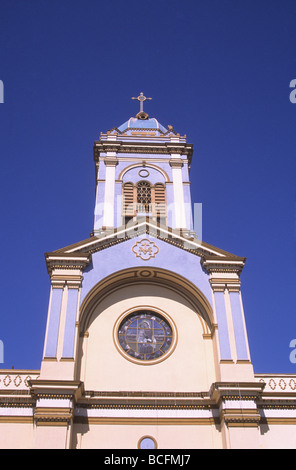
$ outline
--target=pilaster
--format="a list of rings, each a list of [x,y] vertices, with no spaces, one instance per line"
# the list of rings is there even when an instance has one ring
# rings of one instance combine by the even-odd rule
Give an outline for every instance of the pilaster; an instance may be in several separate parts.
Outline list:
[[[103,220],[103,229],[113,229],[115,225],[114,215],[115,213],[115,168],[118,162],[116,156],[116,152],[108,152],[106,157],[104,161],[106,167],[105,190],[104,197]]]
[[[245,258],[231,257],[228,259],[217,257],[209,257],[202,260],[202,265],[210,273],[210,280],[213,296],[213,302],[215,318],[218,328],[218,355],[220,379],[225,380],[249,381],[254,379],[254,373],[249,351],[247,334],[242,303],[240,275],[245,262]]]
[[[56,380],[45,380],[39,379],[30,381],[30,386],[31,396],[35,399],[36,403],[34,411],[35,439],[35,448],[60,449],[67,449],[71,448],[72,427],[73,423],[74,411],[75,404],[81,396],[83,392],[83,383],[78,381]]]
[[[261,398],[264,387],[263,383],[255,382],[220,382],[214,383],[210,391],[210,397],[215,402],[219,409],[219,416],[221,427],[224,448],[230,449],[259,448],[259,439],[260,435],[259,428],[260,419],[261,419],[257,404]]]
[[[90,255],[70,256],[50,254],[46,256],[47,265],[51,280],[51,290],[46,331],[43,357],[40,375],[41,379],[74,379],[76,352],[78,333],[78,317],[80,298],[81,283],[83,278],[82,272],[90,260]]]
[[[173,189],[174,195],[174,223],[173,228],[178,229],[185,229],[187,225],[186,222],[186,213],[185,209],[184,196],[182,174],[182,169],[183,163],[180,155],[176,154],[172,154],[169,162],[172,170]]]

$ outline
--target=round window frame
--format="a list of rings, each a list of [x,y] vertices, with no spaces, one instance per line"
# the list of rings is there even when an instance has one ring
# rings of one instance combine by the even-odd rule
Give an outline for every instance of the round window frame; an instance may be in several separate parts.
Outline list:
[[[138,171],[138,175],[142,178],[147,178],[150,174],[150,173],[146,168],[142,168]],[[145,173],[143,176],[143,172]]]
[[[137,447],[139,449],[141,449],[141,442],[145,439],[150,439],[154,444],[154,450],[157,449],[158,449],[158,445],[156,440],[153,436],[149,435],[145,435],[141,437],[138,442]]]
[[[124,358],[133,363],[140,365],[152,365],[157,364],[167,359],[174,351],[176,347],[178,338],[176,325],[172,319],[167,313],[160,309],[151,306],[145,305],[140,305],[124,312],[119,316],[114,326],[113,333],[113,339],[116,347],[118,351]],[[172,341],[171,345],[167,351],[162,355],[156,359],[148,360],[143,360],[135,358],[129,355],[124,351],[119,342],[118,335],[119,328],[124,319],[138,312],[144,310],[146,310],[156,314],[162,317],[169,325],[172,331]]]

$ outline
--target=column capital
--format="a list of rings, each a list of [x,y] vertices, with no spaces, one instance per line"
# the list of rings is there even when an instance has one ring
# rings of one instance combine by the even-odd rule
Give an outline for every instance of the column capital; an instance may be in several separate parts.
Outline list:
[[[66,286],[70,289],[77,289],[81,287],[82,279],[83,281],[83,277],[82,275],[74,274],[60,274],[56,273],[51,275],[51,284],[53,288],[57,288],[58,287],[63,288]]]
[[[173,168],[181,168],[183,166],[183,162],[181,158],[172,157],[169,161],[170,166]]]
[[[223,291],[227,290],[230,292],[240,292],[241,282],[239,278],[237,279],[217,278],[211,278],[209,281],[212,288],[213,292],[225,292]]]
[[[106,166],[116,166],[118,163],[117,154],[114,152],[108,152],[106,158],[105,156],[104,162]]]

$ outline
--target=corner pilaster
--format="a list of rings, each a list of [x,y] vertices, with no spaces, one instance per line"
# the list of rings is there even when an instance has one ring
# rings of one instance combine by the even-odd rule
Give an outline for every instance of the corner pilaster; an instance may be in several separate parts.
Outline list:
[[[259,448],[259,432],[260,414],[256,403],[261,399],[264,386],[264,384],[256,382],[218,382],[213,384],[210,393],[211,399],[215,402],[219,409],[219,415],[223,440],[223,444],[224,448],[230,449]]]
[[[229,380],[248,381],[254,379],[254,373],[249,351],[247,334],[242,302],[240,275],[245,263],[245,258],[232,257],[226,258],[214,256],[216,257],[204,257],[202,261],[203,266],[211,276],[209,280],[212,290],[213,301],[215,320],[218,326],[218,344],[219,342],[218,354],[220,377],[221,380]]]
[[[115,222],[114,218],[115,210],[115,168],[118,163],[117,156],[115,152],[108,152],[105,158],[104,162],[106,167],[105,186],[104,200],[103,217],[103,229],[109,230],[114,228]]]
[[[90,255],[67,256],[59,254],[47,254],[46,258],[48,271],[51,279],[51,290],[45,339],[43,358],[41,365],[40,377],[44,380],[53,380],[64,379],[73,380],[75,375],[75,364],[78,334],[78,320],[81,284],[83,279],[82,271],[90,261]]]
[[[178,229],[185,229],[187,224],[186,223],[186,216],[184,200],[183,182],[182,175],[182,169],[183,163],[180,155],[176,154],[172,154],[169,163],[171,167],[173,184],[174,200],[174,224],[173,228]]]
[[[35,439],[35,448],[60,449],[71,449],[72,430],[75,404],[81,396],[83,392],[83,383],[78,381],[56,380],[45,380],[39,379],[30,381],[30,387],[31,395],[36,401],[36,405],[34,411]]]

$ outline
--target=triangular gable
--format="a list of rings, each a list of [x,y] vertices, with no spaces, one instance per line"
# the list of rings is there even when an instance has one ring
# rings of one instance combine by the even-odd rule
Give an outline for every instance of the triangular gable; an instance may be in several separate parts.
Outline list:
[[[55,259],[56,260],[68,259],[79,264],[88,263],[92,254],[111,247],[119,243],[123,243],[129,239],[149,234],[149,236],[154,237],[181,249],[200,257],[205,268],[216,265],[230,263],[233,265],[237,264],[241,270],[245,262],[245,258],[242,258],[215,247],[197,239],[192,232],[175,230],[168,227],[155,224],[148,219],[139,219],[132,225],[122,226],[112,231],[104,231],[99,235],[94,235],[89,238],[79,242],[54,251],[45,255],[47,261]]]

